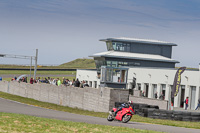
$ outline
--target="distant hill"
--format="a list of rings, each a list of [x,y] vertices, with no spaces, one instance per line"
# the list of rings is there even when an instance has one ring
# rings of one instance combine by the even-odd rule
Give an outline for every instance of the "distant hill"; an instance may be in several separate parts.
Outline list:
[[[59,67],[70,68],[75,68],[90,69],[95,69],[96,68],[95,63],[96,62],[92,59],[77,59],[72,61],[59,65]]]

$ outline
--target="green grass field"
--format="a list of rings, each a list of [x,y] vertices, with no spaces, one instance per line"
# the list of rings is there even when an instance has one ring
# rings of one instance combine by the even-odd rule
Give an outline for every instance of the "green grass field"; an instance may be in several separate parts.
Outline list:
[[[65,63],[62,64],[57,66],[43,66],[39,65],[37,66],[39,70],[40,69],[75,69],[79,68],[84,69],[94,69],[96,68],[95,63],[96,62],[92,59],[75,59],[75,60]],[[1,65],[0,63],[0,68],[17,68],[30,69],[30,66],[16,65]],[[34,66],[32,66],[32,69],[34,69]]]
[[[5,132],[10,133],[80,133],[123,133],[150,133],[157,133],[159,132],[144,130],[134,129],[123,127],[108,126],[102,125],[91,124],[76,122],[64,121],[52,119],[43,118],[25,115],[18,114],[6,113],[0,112],[0,131],[1,133]]]
[[[40,75],[75,75],[76,73],[76,71],[47,71],[43,70],[45,71],[37,71],[37,74]],[[0,75],[3,74],[14,74],[12,75],[17,74],[22,74],[20,75],[25,74],[30,74],[30,71],[16,70],[0,70]],[[34,72],[34,71],[31,72],[33,76]]]
[[[47,71],[43,70],[41,71],[37,71],[36,77],[37,76],[38,78],[38,75],[41,75],[39,76],[41,79],[44,78],[49,77],[53,78],[57,78],[62,79],[64,76],[65,78],[66,79],[72,80],[75,79],[76,71]],[[17,75],[22,75],[24,74],[29,75],[30,73],[30,71],[16,70],[0,70],[0,78],[2,74],[3,75],[9,75],[9,77],[4,78],[3,76],[3,80],[9,81],[14,77]],[[34,72],[32,71],[31,75],[33,76]],[[73,75],[71,76],[65,76],[66,75]],[[44,76],[41,76],[42,74]]]
[[[8,94],[9,93],[0,92],[0,97],[7,99],[8,99],[24,103],[41,107],[49,109],[57,110],[67,112],[84,115],[94,116],[97,117],[101,117],[106,119],[108,115],[108,113],[96,112],[83,110],[71,108],[70,107],[62,106],[54,104],[42,102],[32,99],[22,97],[14,95]],[[131,120],[131,121],[138,122],[154,124],[166,125],[180,127],[191,128],[200,129],[200,122],[190,122],[178,121],[168,120],[154,119],[143,117],[137,116],[139,115],[134,115]]]

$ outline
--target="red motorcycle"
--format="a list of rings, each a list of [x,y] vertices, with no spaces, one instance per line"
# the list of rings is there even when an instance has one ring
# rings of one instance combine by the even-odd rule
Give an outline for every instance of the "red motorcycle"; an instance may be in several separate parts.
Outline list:
[[[113,110],[109,112],[109,116],[107,118],[108,121],[118,120],[119,121],[123,121],[121,122],[126,123],[133,117],[131,116],[135,114],[135,112],[131,106],[127,107],[129,108],[121,108],[123,109],[117,112],[116,116],[114,116],[114,112],[118,111],[117,110],[117,108],[113,108]]]

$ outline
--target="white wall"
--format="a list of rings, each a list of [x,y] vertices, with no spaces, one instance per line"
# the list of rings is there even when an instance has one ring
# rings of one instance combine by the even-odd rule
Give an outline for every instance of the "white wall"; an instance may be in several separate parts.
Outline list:
[[[128,82],[132,82],[133,77],[137,78],[136,79],[137,84],[138,83],[145,84],[143,83],[153,84],[157,84],[157,86],[162,86],[160,85],[164,84],[166,85],[165,96],[165,100],[169,100],[171,96],[171,85],[173,85],[175,75],[177,70],[175,69],[170,69],[152,68],[129,68],[128,73]],[[197,103],[199,96],[200,77],[200,75],[199,71],[195,71],[187,70],[181,75],[181,85],[185,85],[185,99],[188,95],[191,99],[191,87],[189,86],[195,86],[196,88],[195,105],[197,105]],[[175,97],[174,107],[179,107],[180,105],[180,98],[178,98],[182,95],[180,94],[177,95],[179,96]],[[153,98],[151,92],[148,92],[150,97],[148,98]],[[158,97],[159,97],[161,93],[157,88],[159,95],[158,93]],[[145,88],[141,88],[142,90]],[[179,93],[181,93],[180,90]],[[191,102],[191,101],[192,100],[188,101]],[[190,102],[189,106],[191,104]],[[153,90],[148,90],[151,91]],[[193,107],[192,109],[194,109]]]
[[[140,83],[141,85],[141,91],[146,90],[145,85],[146,84],[150,85],[149,86],[148,98],[153,98],[154,94],[153,93],[153,89],[152,85],[157,85],[158,99],[162,92],[162,86],[165,85],[165,99],[163,100],[167,100],[167,101],[171,99],[171,87],[173,84],[175,75],[177,71],[177,69],[173,69],[155,68],[129,68],[128,73],[127,85],[127,89],[129,88],[128,84],[132,81],[134,76],[136,79],[136,83]],[[191,86],[195,86],[196,88],[195,102],[195,106],[197,105],[200,93],[200,72],[198,71],[185,70],[183,74],[182,72],[181,79],[181,85],[185,85],[185,94],[184,99],[188,96],[190,97],[188,102],[191,102]],[[78,78],[82,81],[83,80],[92,81],[92,85],[96,80],[98,85],[100,85],[100,79],[97,78],[97,72],[93,70],[82,70],[78,69],[76,77]],[[177,97],[175,97],[174,107],[180,107],[180,103],[181,91],[179,91],[179,93]],[[188,104],[191,105],[191,103]],[[189,108],[191,108],[190,105]]]
[[[82,80],[88,81],[89,86],[90,85],[91,82],[92,84],[93,85],[89,87],[91,87],[95,88],[99,88],[100,83],[100,79],[98,79],[97,75],[97,71],[95,70],[89,70],[81,69],[77,69],[76,76],[77,79],[78,77],[79,81],[84,81]],[[97,84],[96,87],[95,86],[95,82]]]

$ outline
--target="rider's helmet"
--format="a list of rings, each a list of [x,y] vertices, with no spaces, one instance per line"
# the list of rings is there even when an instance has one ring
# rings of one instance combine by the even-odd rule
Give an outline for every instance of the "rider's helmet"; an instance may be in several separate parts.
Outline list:
[[[133,104],[133,101],[129,100],[131,101],[128,101],[129,104]]]

